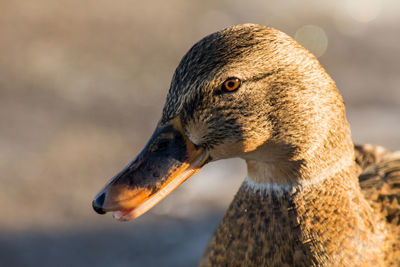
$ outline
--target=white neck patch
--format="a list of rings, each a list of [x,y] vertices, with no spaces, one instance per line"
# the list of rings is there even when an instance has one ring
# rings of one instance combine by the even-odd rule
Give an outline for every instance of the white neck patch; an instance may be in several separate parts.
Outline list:
[[[250,177],[246,177],[244,181],[245,185],[255,191],[268,192],[272,191],[279,192],[283,192],[281,193],[288,192],[292,192],[295,188],[296,186],[294,185],[284,184],[268,183],[270,184],[262,183],[257,183],[253,181]]]
[[[338,160],[331,166],[321,169],[318,174],[310,179],[306,179],[297,184],[295,183],[291,184],[287,183],[259,183],[254,181],[260,181],[263,176],[268,175],[273,173],[269,170],[269,166],[267,163],[264,167],[264,169],[258,167],[259,171],[252,174],[261,176],[252,178],[249,173],[244,182],[248,187],[255,191],[261,191],[266,192],[270,191],[281,192],[292,192],[299,189],[300,187],[303,188],[316,185],[323,182],[326,179],[332,178],[339,172],[343,170],[349,169],[354,163],[352,157],[348,156],[342,157]],[[284,180],[290,181],[290,179],[286,179]]]

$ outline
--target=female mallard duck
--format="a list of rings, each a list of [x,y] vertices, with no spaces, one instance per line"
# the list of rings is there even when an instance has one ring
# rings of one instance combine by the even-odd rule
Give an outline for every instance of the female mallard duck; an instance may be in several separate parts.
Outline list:
[[[247,24],[232,27],[209,35],[193,46],[180,62],[173,77],[162,116],[154,133],[145,148],[128,166],[112,179],[96,197],[92,205],[99,214],[114,210],[114,217],[121,221],[134,219],[147,211],[208,162],[231,157],[241,157],[247,162],[248,174],[207,247],[200,264],[207,266],[384,266],[400,264],[399,232],[400,214],[399,200],[400,170],[400,155],[389,152],[380,147],[364,146],[354,148],[343,102],[334,82],[313,55],[284,33],[268,27]],[[359,176],[361,166],[365,173]]]

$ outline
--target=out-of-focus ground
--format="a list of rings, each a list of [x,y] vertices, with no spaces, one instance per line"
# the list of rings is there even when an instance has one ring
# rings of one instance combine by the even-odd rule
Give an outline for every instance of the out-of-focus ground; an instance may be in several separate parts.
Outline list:
[[[273,26],[296,38],[319,55],[322,63],[335,80],[345,100],[355,142],[381,144],[391,149],[400,149],[400,2],[395,0],[309,1],[187,1],[183,0],[161,1],[105,1],[0,0],[0,266],[192,266],[196,264],[206,243],[245,174],[245,164],[237,159],[210,164],[146,215],[133,222],[117,223],[109,216],[97,216],[91,209],[91,200],[100,188],[138,153],[149,137],[159,117],[174,69],[190,46],[207,34],[233,24],[251,22]]]

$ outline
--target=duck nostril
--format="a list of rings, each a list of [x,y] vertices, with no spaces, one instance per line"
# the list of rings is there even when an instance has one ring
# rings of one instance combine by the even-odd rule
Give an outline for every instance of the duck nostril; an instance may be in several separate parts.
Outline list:
[[[95,212],[99,214],[104,214],[106,213],[103,208],[103,206],[105,199],[105,192],[103,192],[103,193],[95,198],[92,203],[92,206]]]
[[[160,138],[154,145],[152,150],[154,151],[152,152],[160,152],[164,150],[168,147],[171,140],[166,138]]]

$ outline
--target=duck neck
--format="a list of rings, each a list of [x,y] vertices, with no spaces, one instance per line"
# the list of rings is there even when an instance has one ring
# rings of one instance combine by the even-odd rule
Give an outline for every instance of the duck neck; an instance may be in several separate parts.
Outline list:
[[[381,266],[383,259],[384,235],[381,227],[364,198],[357,183],[345,182],[344,177],[352,176],[356,173],[351,169],[337,173],[335,177],[304,185],[298,185],[258,184],[248,178],[244,182],[240,188],[213,237],[205,255],[211,265],[219,265],[223,263],[236,264],[243,261],[246,265],[271,266],[293,265],[306,266],[368,266],[372,265]]]
[[[283,240],[297,251],[301,251],[301,259],[308,264],[318,259],[327,265],[336,263],[342,266],[348,266],[349,262],[374,264],[379,266],[383,259],[382,251],[384,239],[382,227],[363,195],[358,183],[356,166],[343,166],[335,171],[322,170],[317,178],[309,179],[296,179],[297,183],[290,183],[294,180],[288,179],[286,184],[278,183],[283,177],[272,179],[271,174],[271,166],[260,163],[248,162],[249,174],[235,198],[227,215],[233,212],[244,214],[250,226],[259,224],[258,219],[268,223],[264,224],[265,233],[257,233],[265,236],[265,240],[269,240],[269,245],[274,246]],[[282,255],[295,254],[287,251],[289,248],[282,243]],[[264,181],[268,178],[272,183],[256,183],[255,179]],[[249,175],[265,175],[257,178]],[[250,231],[259,231],[259,229],[251,229]],[[240,210],[236,206],[240,204]]]
[[[340,157],[330,161],[324,160],[326,161],[317,160],[317,158],[288,161],[283,160],[279,162],[264,161],[262,160],[246,159],[248,178],[249,181],[262,187],[278,190],[290,190],[294,188],[315,184],[317,185],[322,183],[328,179],[335,178],[336,174],[355,168],[354,154],[352,150],[351,152],[342,154]],[[358,183],[357,175],[355,174],[346,177],[347,182]]]
[[[248,178],[255,183],[262,185],[286,188],[320,183],[327,179],[334,178],[336,174],[350,169],[354,169],[355,163],[354,146],[351,140],[349,128],[342,127],[347,130],[339,131],[343,133],[338,137],[329,132],[324,138],[320,136],[319,141],[305,143],[304,145],[296,144],[288,145],[276,143],[266,143],[255,150],[243,156],[247,164],[248,174]],[[357,175],[348,176],[348,179],[353,179],[353,182],[358,182]],[[343,140],[340,143],[332,141],[337,139]]]

